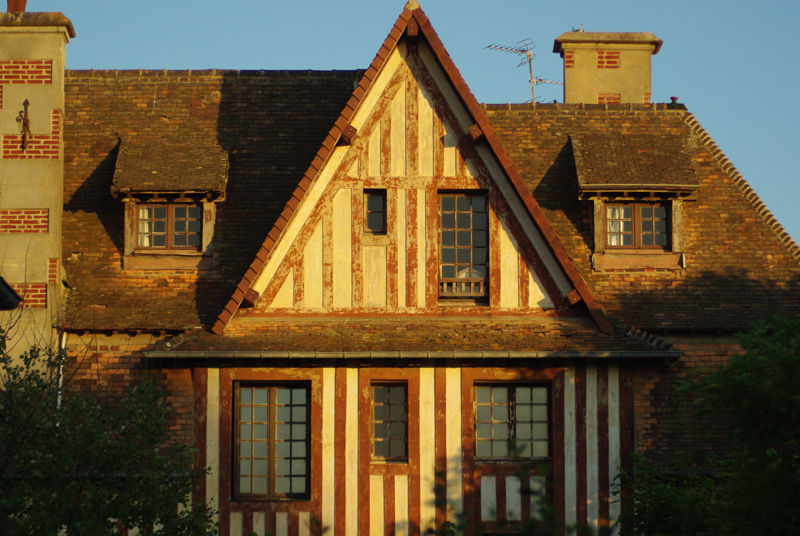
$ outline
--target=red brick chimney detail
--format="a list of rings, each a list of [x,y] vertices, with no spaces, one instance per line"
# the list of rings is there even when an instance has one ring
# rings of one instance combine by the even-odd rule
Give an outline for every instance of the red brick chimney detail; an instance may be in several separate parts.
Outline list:
[[[27,0],[7,0],[7,12],[25,12]]]

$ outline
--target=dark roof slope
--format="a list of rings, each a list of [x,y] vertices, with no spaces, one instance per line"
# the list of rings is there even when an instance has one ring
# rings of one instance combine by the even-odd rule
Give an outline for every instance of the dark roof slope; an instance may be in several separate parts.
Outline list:
[[[158,71],[66,71],[66,94],[63,256],[70,286],[63,322],[65,329],[180,329],[200,325],[211,326],[259,248],[265,234],[275,222],[331,125],[337,118],[363,71],[318,72]],[[173,128],[179,133],[170,140],[171,150],[186,153],[189,145],[203,139],[204,145],[220,147],[230,161],[226,201],[217,205],[215,235],[215,268],[209,272],[126,272],[121,269],[124,241],[123,203],[112,197],[110,191],[122,140],[123,146]]]
[[[688,127],[682,132],[649,132],[633,135],[617,131],[588,133],[575,132],[570,135],[575,160],[578,182],[581,189],[623,190],[641,188],[694,190],[699,185],[692,160],[692,137]]]
[[[121,140],[111,189],[111,193],[140,192],[207,192],[224,193],[227,179],[228,155],[216,139],[201,135],[197,136],[190,122],[161,120],[159,127],[141,135],[131,136],[132,140]]]
[[[496,131],[581,274],[612,321],[647,330],[737,330],[747,327],[750,321],[760,316],[800,315],[800,249],[790,238],[692,115],[684,111],[666,109],[666,105],[537,105],[486,105],[486,112]],[[684,201],[683,236],[687,269],[675,271],[596,272],[592,270],[592,208],[590,202],[578,202],[579,188],[572,139],[608,139],[608,133],[621,133],[631,137],[660,135],[660,146],[673,145],[672,152],[678,154],[688,145],[699,185],[695,201]]]
[[[198,331],[176,337],[166,349],[171,352],[294,352],[478,352],[533,352],[550,353],[583,352],[587,354],[594,352],[637,352],[643,354],[673,350],[670,346],[645,334],[600,333],[592,320],[588,318],[415,318],[402,319],[392,318],[365,319],[339,317],[332,319],[271,319],[267,322],[235,322],[221,335]]]

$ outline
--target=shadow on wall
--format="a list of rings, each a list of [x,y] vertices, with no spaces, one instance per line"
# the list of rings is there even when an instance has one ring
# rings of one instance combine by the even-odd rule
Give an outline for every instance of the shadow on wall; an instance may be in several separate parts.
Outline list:
[[[210,328],[241,280],[310,164],[332,126],[343,109],[363,71],[317,72],[310,71],[232,71],[224,74],[217,103],[212,97],[205,106],[206,113],[218,119],[217,141],[229,156],[229,164],[226,200],[217,206],[215,233],[216,268],[211,272],[202,273],[197,284],[197,295],[206,298],[197,300],[197,313],[204,325]]]

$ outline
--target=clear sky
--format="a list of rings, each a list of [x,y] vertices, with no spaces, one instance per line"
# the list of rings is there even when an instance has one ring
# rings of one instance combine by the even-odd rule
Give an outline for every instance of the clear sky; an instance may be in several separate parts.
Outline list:
[[[800,89],[800,30],[800,0],[673,0],[667,3],[648,0],[418,0],[479,103],[520,103],[530,99],[527,68],[517,68],[518,57],[484,48],[493,43],[510,46],[527,37],[536,42],[535,75],[549,80],[562,80],[562,60],[552,50],[554,37],[583,24],[586,31],[649,31],[665,41],[660,53],[653,57],[653,101],[666,102],[674,95],[693,113],[795,240],[800,240],[800,173],[793,159],[800,156],[800,100],[793,94]],[[113,0],[28,0],[27,11],[60,11],[71,19],[78,35],[67,48],[67,67],[73,69],[363,69],[371,62],[404,5],[406,0]],[[544,101],[563,100],[561,86],[539,85],[535,91]]]

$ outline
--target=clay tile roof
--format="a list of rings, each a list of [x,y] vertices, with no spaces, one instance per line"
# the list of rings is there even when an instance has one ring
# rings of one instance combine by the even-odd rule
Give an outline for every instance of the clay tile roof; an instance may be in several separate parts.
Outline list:
[[[572,31],[570,32],[565,32],[555,39],[553,52],[557,53],[561,52],[564,43],[595,43],[618,44],[649,44],[654,46],[653,55],[658,53],[663,43],[663,41],[650,32],[594,32]]]
[[[691,145],[691,138],[688,134],[677,136],[662,133],[654,135],[623,135],[615,132],[589,134],[575,133],[570,135],[574,155],[579,186],[582,190],[601,187],[605,189],[622,189],[636,187],[648,187],[656,189],[674,189],[695,190],[699,185],[692,160]]]
[[[111,189],[111,193],[140,192],[211,192],[224,193],[228,174],[228,155],[215,139],[206,136],[193,139],[182,136],[182,143],[176,144],[165,136],[150,138],[143,142],[121,142]]]

